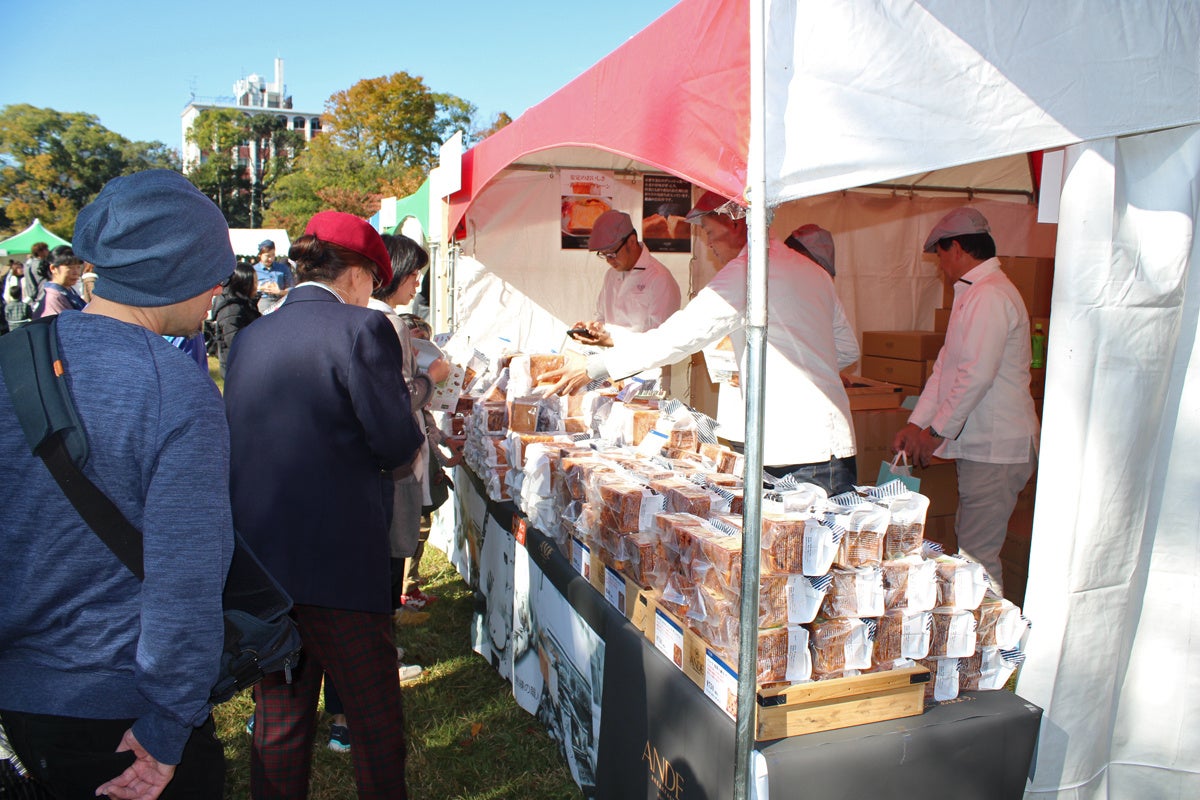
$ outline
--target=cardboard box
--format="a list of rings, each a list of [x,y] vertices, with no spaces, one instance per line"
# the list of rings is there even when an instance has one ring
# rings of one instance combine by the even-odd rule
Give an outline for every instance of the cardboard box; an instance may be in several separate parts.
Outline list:
[[[1016,287],[1023,299],[1030,317],[1048,317],[1050,313],[1054,266],[1054,259],[1010,256],[1000,256],[1000,262],[1005,273]]]
[[[935,360],[944,342],[944,332],[918,331],[863,331],[862,352],[864,356],[874,356],[915,361]]]
[[[938,515],[927,515],[924,534],[926,540],[939,543],[947,553],[957,553],[957,540],[955,532],[955,514],[940,514]]]
[[[861,371],[864,377],[909,387],[917,387],[917,393],[927,380],[933,361],[923,360],[912,360],[865,355],[861,359]]]
[[[948,307],[944,308],[935,309],[934,314],[934,330],[937,332],[945,333],[948,327],[948,322],[950,317],[951,309]]]
[[[1031,378],[1030,389],[1031,396],[1035,399],[1043,399],[1045,394],[1045,367],[1041,368],[1031,368],[1030,371]]]
[[[913,476],[920,479],[920,493],[929,498],[930,504],[927,515],[953,515],[957,510],[958,495],[957,490],[957,475],[954,461],[935,458],[933,463],[924,468],[914,468]]]

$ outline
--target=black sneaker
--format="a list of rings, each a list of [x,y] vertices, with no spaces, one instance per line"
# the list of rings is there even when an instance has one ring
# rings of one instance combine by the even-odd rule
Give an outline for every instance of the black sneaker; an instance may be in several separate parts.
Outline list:
[[[330,736],[328,744],[328,748],[332,751],[337,752],[349,752],[351,748],[349,728],[344,725],[332,724],[330,730]]]

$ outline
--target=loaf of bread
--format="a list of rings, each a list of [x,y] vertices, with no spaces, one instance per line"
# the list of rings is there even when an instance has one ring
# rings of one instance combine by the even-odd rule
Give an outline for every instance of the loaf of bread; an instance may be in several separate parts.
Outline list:
[[[764,571],[788,573],[803,573],[803,565],[805,518],[797,515],[773,515],[763,514],[761,533],[762,563]]]
[[[979,647],[990,647],[1011,648],[1018,645],[1028,626],[1021,614],[1021,609],[1010,601],[988,593],[974,613],[977,621],[977,643]]]
[[[856,569],[845,569],[835,568],[830,571],[831,582],[821,608],[820,615],[827,618],[862,617],[875,617],[884,613],[882,573],[879,567],[865,567]]]
[[[913,611],[928,611],[937,605],[938,591],[936,562],[923,559],[919,556],[909,556],[901,559],[885,560],[881,565],[884,589],[884,603],[887,610],[898,609]]]
[[[663,496],[664,500],[664,511],[668,513],[689,513],[705,519],[709,516],[711,505],[711,495],[702,488],[685,480],[677,478],[665,478],[651,481],[649,485],[652,490]]]
[[[757,680],[759,687],[775,683],[806,681],[811,677],[812,669],[808,631],[800,625],[759,630],[758,639]]]
[[[849,669],[868,669],[871,665],[872,644],[865,623],[858,618],[818,619],[810,625],[810,638],[813,676],[820,678],[840,674]]]
[[[980,604],[988,587],[985,570],[980,564],[958,556],[944,556],[937,557],[938,605],[964,609],[974,609]]]
[[[945,607],[932,609],[932,628],[929,652],[931,656],[941,658],[957,658],[969,656],[976,651],[976,621],[972,611]]]
[[[923,544],[924,522],[898,523],[894,517],[888,526],[883,547],[883,558],[888,559],[902,558],[906,556],[920,553]]]
[[[558,354],[530,354],[529,359],[529,367],[530,379],[535,386],[543,383],[542,376],[551,371],[561,369],[565,366],[566,356]]]
[[[601,517],[603,524],[619,532],[637,532],[640,528],[642,504],[648,492],[644,487],[634,483],[614,479],[600,482],[599,491],[602,506]]]

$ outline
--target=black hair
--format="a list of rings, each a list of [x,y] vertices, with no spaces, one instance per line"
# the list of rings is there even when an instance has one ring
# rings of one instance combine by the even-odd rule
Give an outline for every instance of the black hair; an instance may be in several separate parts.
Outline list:
[[[953,242],[957,241],[964,252],[976,260],[983,261],[995,257],[996,253],[996,246],[990,234],[986,233],[974,233],[941,239],[936,243],[939,249],[949,249]]]
[[[394,294],[400,283],[410,275],[425,269],[429,262],[429,255],[425,249],[407,236],[384,234],[382,238],[390,256],[393,270],[393,277],[390,283],[380,287],[371,294],[375,299],[384,300]]]
[[[432,328],[426,320],[417,314],[409,313],[397,315],[410,331],[423,333],[427,337],[432,337]]]
[[[290,246],[288,257],[294,263],[297,276],[300,282],[317,281],[326,283],[334,281],[347,270],[355,266],[365,266],[374,274],[376,267],[359,254],[341,246],[323,241],[311,234],[306,234]]]
[[[234,271],[227,282],[224,293],[230,296],[239,296],[252,299],[257,293],[257,274],[252,266],[240,261],[235,266]]]

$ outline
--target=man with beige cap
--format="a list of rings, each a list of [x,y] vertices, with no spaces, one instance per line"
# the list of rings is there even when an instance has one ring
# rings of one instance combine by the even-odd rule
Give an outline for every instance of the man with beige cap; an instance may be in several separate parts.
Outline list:
[[[955,528],[960,552],[985,566],[998,593],[1002,593],[1001,552],[1017,497],[1034,469],[1040,428],[1029,389],[1031,351],[1029,318],[1020,294],[1002,270],[987,220],[975,208],[961,207],[943,216],[926,239],[923,251],[936,254],[939,268],[954,284],[954,298],[944,345],[907,425],[895,434],[891,450],[906,452],[918,465],[925,466],[932,455],[956,460],[959,499]]]
[[[596,219],[589,238],[588,249],[607,262],[611,269],[607,272],[598,298],[594,320],[590,323],[576,322],[575,328],[587,327],[596,334],[609,327],[638,333],[656,328],[680,307],[681,295],[678,284],[661,262],[652,256],[647,247],[639,241],[629,214],[611,209]],[[585,343],[594,343],[598,337],[581,334],[575,337]]]

